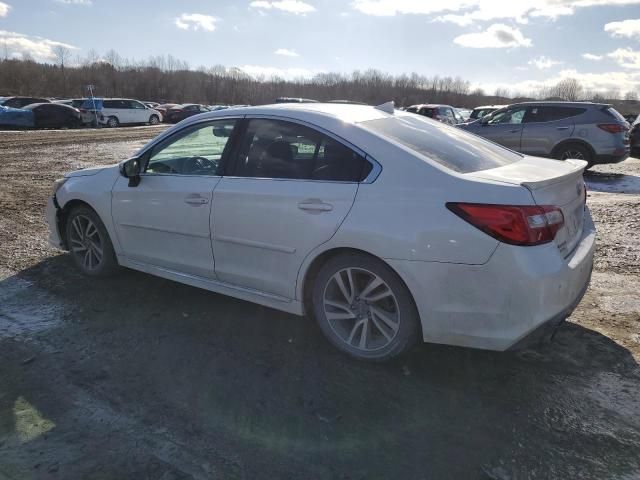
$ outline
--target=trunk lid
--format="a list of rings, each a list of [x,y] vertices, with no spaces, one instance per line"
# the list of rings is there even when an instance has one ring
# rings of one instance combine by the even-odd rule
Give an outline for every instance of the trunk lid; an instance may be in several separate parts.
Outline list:
[[[587,163],[581,160],[567,160],[563,161],[533,157],[524,157],[521,161],[493,169],[474,172],[465,175],[472,177],[518,185],[528,189],[536,205],[548,205],[560,207],[564,217],[564,226],[558,231],[554,240],[558,248],[565,257],[572,252],[582,235],[586,192],[582,175]]]

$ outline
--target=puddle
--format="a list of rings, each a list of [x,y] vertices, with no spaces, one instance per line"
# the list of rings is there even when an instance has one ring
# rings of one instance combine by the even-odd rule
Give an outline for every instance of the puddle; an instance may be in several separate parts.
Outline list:
[[[640,194],[640,176],[615,173],[587,172],[584,177],[589,191],[612,193]]]
[[[14,275],[0,268],[0,339],[28,335],[50,329],[58,324],[63,312],[62,306],[49,294],[43,291],[30,282]]]

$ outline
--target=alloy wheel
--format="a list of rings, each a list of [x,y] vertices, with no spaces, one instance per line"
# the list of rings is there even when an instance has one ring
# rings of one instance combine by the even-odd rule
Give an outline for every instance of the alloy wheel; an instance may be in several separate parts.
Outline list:
[[[369,352],[381,349],[389,345],[397,335],[400,325],[400,312],[397,299],[389,285],[379,276],[367,270],[360,268],[345,268],[334,274],[327,283],[324,290],[323,301],[324,314],[330,327],[341,340],[350,347]]]
[[[567,150],[562,154],[561,158],[562,160],[571,159],[578,159],[585,160],[585,157],[583,153],[579,151],[575,150]]]
[[[83,215],[78,215],[73,218],[71,226],[69,242],[70,242],[70,248],[72,252],[87,271],[94,271],[100,267],[104,255],[103,242],[98,229],[91,219]]]

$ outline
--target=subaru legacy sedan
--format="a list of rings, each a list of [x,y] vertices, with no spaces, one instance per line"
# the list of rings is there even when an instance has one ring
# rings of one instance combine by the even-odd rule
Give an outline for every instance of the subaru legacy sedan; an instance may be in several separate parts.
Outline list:
[[[51,244],[69,251],[75,265],[88,276],[102,276],[126,267],[317,320],[326,337],[338,348],[360,359],[381,361],[402,353],[418,341],[500,350],[520,347],[546,334],[569,315],[581,299],[590,280],[596,232],[587,206],[582,174],[586,161],[530,158],[443,123],[394,109],[392,103],[376,107],[358,105],[309,103],[229,109],[193,116],[167,130],[119,165],[75,171],[56,181],[47,209]]]

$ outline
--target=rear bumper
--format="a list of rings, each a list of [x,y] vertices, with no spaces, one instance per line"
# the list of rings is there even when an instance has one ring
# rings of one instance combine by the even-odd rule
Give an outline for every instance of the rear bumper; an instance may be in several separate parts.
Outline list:
[[[565,259],[554,243],[531,247],[519,247],[500,244],[488,262],[482,265],[444,264],[446,263],[387,260],[405,281],[415,299],[421,320],[424,341],[501,351],[529,343],[547,328],[552,328],[569,315],[580,301],[589,284],[593,262],[596,231],[587,208],[581,239],[570,255]]]

